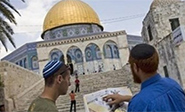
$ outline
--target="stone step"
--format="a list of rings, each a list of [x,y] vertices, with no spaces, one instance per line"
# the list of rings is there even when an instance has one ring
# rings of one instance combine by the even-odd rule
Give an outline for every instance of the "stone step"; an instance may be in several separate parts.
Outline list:
[[[138,85],[133,84],[133,82],[131,72],[125,69],[121,70],[119,70],[102,73],[100,73],[89,75],[81,75],[79,76],[80,84],[80,92],[78,93],[76,93],[76,106],[77,112],[85,112],[84,108],[83,95],[86,94],[87,94],[100,90],[113,87],[120,87],[127,86],[131,87],[131,88],[134,93],[138,91],[139,87]],[[28,96],[27,97],[20,100],[19,107],[18,109],[21,110],[27,110],[27,109],[32,101],[33,100],[42,92],[43,88],[35,91],[32,91],[28,94],[24,96]],[[56,104],[59,111],[60,112],[69,112],[70,106],[70,100],[69,95],[63,95],[65,96],[61,96],[57,99]],[[71,77],[71,84],[72,84],[69,88],[68,94],[70,91],[75,89],[75,85],[74,80],[75,82],[75,77]],[[39,85],[38,86],[39,88]]]

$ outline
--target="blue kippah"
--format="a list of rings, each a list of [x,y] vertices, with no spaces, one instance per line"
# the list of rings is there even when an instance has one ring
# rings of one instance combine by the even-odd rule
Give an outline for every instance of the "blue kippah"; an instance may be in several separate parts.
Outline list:
[[[45,66],[43,70],[43,77],[46,78],[52,75],[60,69],[64,64],[60,61],[54,60],[52,60],[48,62]]]

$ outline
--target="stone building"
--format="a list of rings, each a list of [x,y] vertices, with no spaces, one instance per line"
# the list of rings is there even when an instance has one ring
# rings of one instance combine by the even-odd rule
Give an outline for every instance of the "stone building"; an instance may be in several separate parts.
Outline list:
[[[52,7],[48,12],[45,18],[43,26],[43,32],[41,36],[44,41],[29,43],[24,45],[10,54],[1,60],[7,60],[30,70],[40,73],[47,62],[52,59],[60,60],[68,64],[72,67],[74,71],[78,72],[78,74],[89,74],[95,72],[100,72],[109,71],[115,69],[119,69],[127,63],[129,51],[132,47],[139,43],[143,42],[142,38],[139,36],[128,35],[123,29],[123,31],[109,32],[103,31],[103,27],[100,22],[99,18],[95,11],[87,4],[79,0],[62,0]]]
[[[160,59],[160,61],[159,72],[163,75],[167,77],[171,77],[177,81],[185,88],[185,60],[184,58],[185,54],[185,50],[183,49],[185,37],[184,33],[185,31],[184,27],[185,25],[185,18],[184,20],[185,14],[185,1],[177,0],[154,0],[151,5],[149,11],[143,21],[142,36],[145,42],[149,43],[155,46],[159,53]]]

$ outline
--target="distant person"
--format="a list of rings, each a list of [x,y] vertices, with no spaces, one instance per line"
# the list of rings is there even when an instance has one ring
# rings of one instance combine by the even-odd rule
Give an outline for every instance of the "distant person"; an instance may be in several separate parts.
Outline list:
[[[75,77],[78,78],[78,73],[75,73]]]
[[[72,112],[73,104],[74,106],[74,112],[76,112],[76,102],[75,97],[76,95],[72,90],[70,94],[69,94],[71,101],[70,112]]]
[[[75,93],[78,92],[80,92],[80,79],[79,81],[78,77],[76,77],[75,84]]]
[[[129,62],[130,66],[133,76],[134,82],[137,83],[141,84],[141,89],[139,93],[132,97],[127,95],[123,96],[118,94],[109,95],[103,98],[104,101],[107,101],[111,99],[113,100],[107,103],[111,105],[115,105],[119,104],[124,101],[129,102],[128,108],[128,112],[180,112],[185,112],[185,93],[177,82],[169,78],[162,78],[160,74],[158,73],[157,72],[159,61],[159,57],[157,52],[153,46],[146,44],[141,44],[137,45],[131,50],[129,58]]]
[[[116,68],[114,64],[113,66],[113,70],[116,70]]]
[[[100,65],[98,67],[98,72],[102,72],[102,69]]]
[[[87,74],[89,74],[89,69],[87,69]]]
[[[77,77],[76,76],[78,75],[78,71],[76,69],[73,74],[73,76]]]
[[[67,93],[68,87],[69,85],[70,87],[70,67],[66,65],[62,62],[54,60],[50,61],[45,65],[45,66],[43,70],[43,75],[45,83],[44,91],[43,91],[41,95],[32,102],[28,110],[28,112],[58,112],[57,108],[55,104],[55,102],[60,95],[64,95]]]

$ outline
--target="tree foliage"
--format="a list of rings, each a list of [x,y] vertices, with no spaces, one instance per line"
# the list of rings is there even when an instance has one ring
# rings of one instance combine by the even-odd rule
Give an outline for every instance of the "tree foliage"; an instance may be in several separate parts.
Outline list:
[[[6,20],[10,21],[9,22],[14,24],[17,25],[15,18],[15,17],[12,12],[12,11],[16,12],[19,16],[21,16],[20,14],[14,7],[10,2],[10,0],[0,0],[0,40],[3,46],[5,47],[6,51],[8,51],[7,45],[6,42],[7,38],[14,47],[15,49],[16,47],[16,46],[13,40],[12,36],[14,33],[13,29],[12,28],[8,23]],[[20,1],[24,2],[26,1],[22,0]]]

